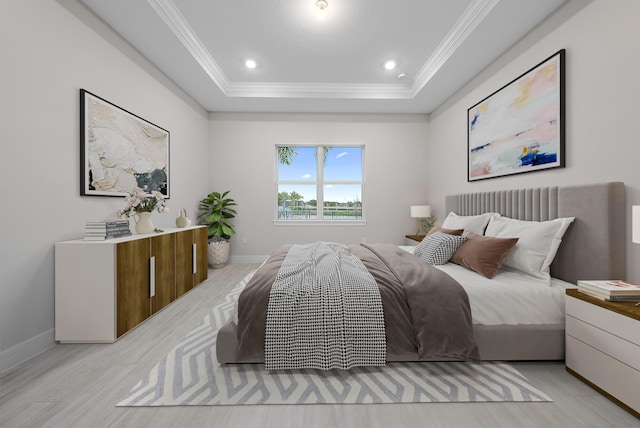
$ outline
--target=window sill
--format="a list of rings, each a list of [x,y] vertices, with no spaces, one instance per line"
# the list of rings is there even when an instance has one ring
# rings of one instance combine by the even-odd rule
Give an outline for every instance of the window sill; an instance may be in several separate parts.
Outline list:
[[[276,226],[366,226],[367,224],[366,219],[360,220],[273,220],[273,224]]]

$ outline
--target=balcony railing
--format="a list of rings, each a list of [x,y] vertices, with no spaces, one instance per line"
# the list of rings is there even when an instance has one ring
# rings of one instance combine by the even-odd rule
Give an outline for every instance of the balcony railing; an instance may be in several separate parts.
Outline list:
[[[324,219],[349,220],[362,220],[362,206],[347,207],[338,206],[336,207],[324,207],[323,214]],[[290,219],[294,220],[301,219],[317,219],[317,207],[286,207],[278,206],[278,219]]]

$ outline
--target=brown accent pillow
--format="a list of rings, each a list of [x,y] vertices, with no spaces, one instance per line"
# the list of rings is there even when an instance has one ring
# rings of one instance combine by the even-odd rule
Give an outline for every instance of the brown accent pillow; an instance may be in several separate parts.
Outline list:
[[[436,226],[433,226],[429,231],[426,236],[432,235],[433,233],[440,232],[451,235],[460,236],[464,233],[464,229],[447,229]]]
[[[511,249],[517,243],[519,238],[498,238],[480,235],[469,232],[467,236],[467,241],[462,244],[450,259],[450,261],[475,271],[490,279],[494,277]]]

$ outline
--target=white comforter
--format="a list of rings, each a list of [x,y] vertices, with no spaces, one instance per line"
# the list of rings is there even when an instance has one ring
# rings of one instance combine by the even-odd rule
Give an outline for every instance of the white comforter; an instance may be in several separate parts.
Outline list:
[[[473,324],[489,325],[546,324],[565,324],[564,294],[566,288],[575,287],[574,285],[554,278],[551,279],[551,286],[541,279],[507,268],[502,267],[493,279],[488,279],[477,273],[456,264],[449,263],[437,267],[458,281],[466,291],[469,297]],[[400,247],[411,253],[415,247],[407,246]]]

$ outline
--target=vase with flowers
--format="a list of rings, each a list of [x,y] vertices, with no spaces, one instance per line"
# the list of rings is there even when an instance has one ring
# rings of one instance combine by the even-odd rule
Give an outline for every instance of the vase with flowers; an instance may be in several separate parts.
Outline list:
[[[126,206],[123,210],[118,212],[118,217],[134,217],[136,222],[135,229],[136,233],[141,234],[145,234],[153,232],[155,228],[151,220],[151,214],[155,209],[160,213],[165,213],[169,211],[162,193],[155,191],[150,194],[146,193],[141,189],[136,187],[125,199]]]

